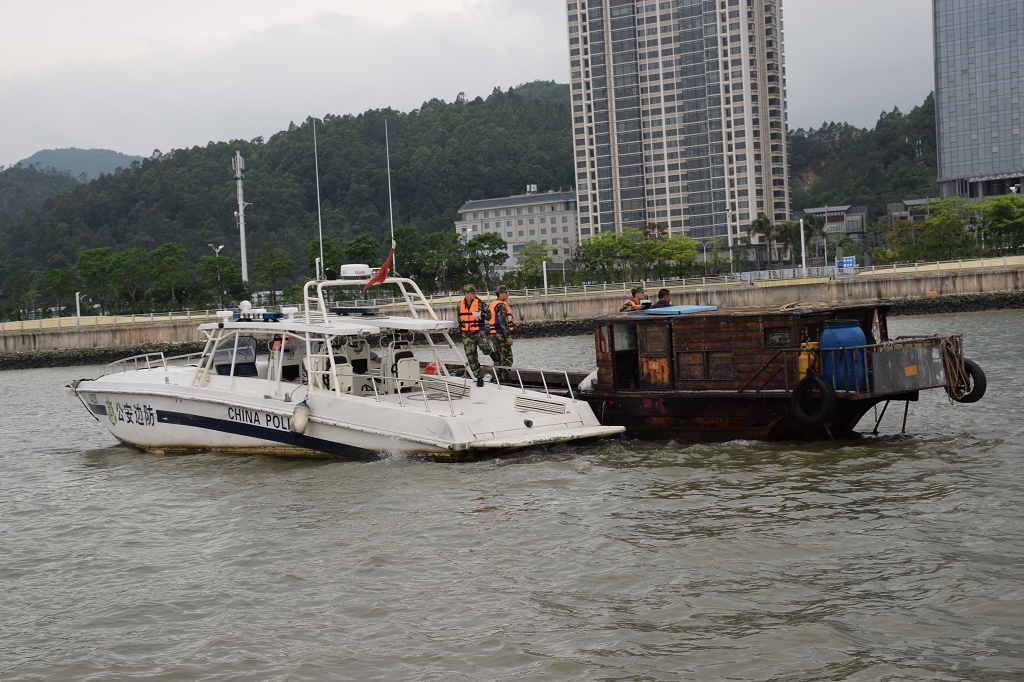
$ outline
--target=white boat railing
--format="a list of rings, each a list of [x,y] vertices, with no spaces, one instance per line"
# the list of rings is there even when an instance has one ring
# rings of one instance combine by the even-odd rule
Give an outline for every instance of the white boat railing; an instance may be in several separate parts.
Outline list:
[[[546,397],[551,397],[550,390],[547,380],[547,375],[553,375],[564,379],[570,397],[573,403],[577,402],[567,370],[552,370],[529,368],[525,372],[539,374],[544,390]],[[516,373],[520,390],[525,394],[527,390],[523,381],[521,369],[508,366],[492,365],[492,374],[499,390],[502,389],[498,370],[504,370]]]
[[[118,372],[125,373],[129,371],[149,370],[168,367],[173,363],[184,366],[190,365],[192,361],[203,356],[202,352],[166,357],[163,352],[136,355],[114,361],[106,366],[106,374],[113,374]]]
[[[469,397],[470,390],[465,381],[461,385],[455,384],[456,396],[452,395],[452,383],[441,377],[431,376],[428,380],[422,377],[418,379],[391,377],[384,377],[373,375],[368,375],[374,390],[374,397],[376,402],[381,402],[381,393],[378,389],[376,382],[380,382],[385,390],[384,395],[390,395],[397,394],[400,406],[405,407],[407,402],[402,389],[409,388],[414,385],[419,387],[419,392],[423,399],[425,412],[430,412],[429,405],[432,394],[434,400],[441,400],[437,392],[442,384],[445,390],[443,401],[447,402],[451,416],[455,417],[454,400],[463,397]],[[387,389],[388,382],[397,383],[397,390],[393,393]],[[416,393],[411,392],[410,397]],[[428,394],[428,388],[432,393]]]

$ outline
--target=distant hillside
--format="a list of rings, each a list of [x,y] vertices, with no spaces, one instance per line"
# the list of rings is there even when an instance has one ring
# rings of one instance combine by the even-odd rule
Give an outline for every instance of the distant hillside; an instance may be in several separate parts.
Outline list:
[[[66,171],[57,171],[53,169],[41,170],[34,166],[26,167],[15,166],[0,171],[0,215],[5,215],[15,220],[20,220],[26,211],[35,210],[43,206],[47,200],[69,189],[76,187],[79,183]]]
[[[76,178],[84,174],[87,180],[96,179],[101,173],[112,174],[118,167],[128,168],[133,161],[142,161],[144,157],[127,155],[112,150],[102,149],[92,149],[67,148],[44,150],[37,152],[30,157],[21,161],[17,164],[24,167],[35,165],[43,169],[52,168],[61,171],[66,171]]]
[[[872,220],[886,213],[886,204],[905,199],[933,197],[937,195],[936,179],[937,174],[934,96],[930,94],[921,105],[904,114],[897,109],[882,113],[874,129],[857,128],[846,123],[826,123],[817,129],[791,131],[789,137],[789,158],[792,188],[792,208],[796,210],[827,205],[867,205]]]
[[[522,84],[512,89],[516,94],[534,97],[557,103],[563,103],[569,101],[570,97],[570,88],[568,84],[560,84],[553,81],[538,81]]]
[[[485,99],[430,100],[409,113],[376,109],[357,115],[327,116],[317,124],[324,233],[338,244],[366,234],[383,244],[388,232],[388,186],[385,161],[384,118],[389,122],[396,226],[409,225],[423,233],[452,230],[457,210],[467,200],[522,193],[528,184],[537,184],[541,192],[575,185],[569,88],[565,85],[539,83],[504,92],[497,89]],[[171,240],[186,246],[192,261],[209,252],[208,243],[228,245],[223,255],[238,256],[236,205],[231,158],[238,149],[246,159],[247,240],[250,257],[259,246],[276,240],[296,263],[306,264],[309,244],[317,232],[317,208],[311,123],[310,119],[263,140],[222,142],[169,152],[73,189],[26,216],[17,226],[0,227],[0,270],[45,268],[56,253],[75,263],[80,250],[108,245],[116,251],[137,247],[149,250]]]

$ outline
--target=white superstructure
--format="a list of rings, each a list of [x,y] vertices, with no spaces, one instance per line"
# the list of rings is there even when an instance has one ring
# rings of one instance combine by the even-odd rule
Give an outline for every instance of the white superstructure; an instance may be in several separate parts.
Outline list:
[[[456,324],[439,318],[413,280],[387,277],[407,304],[409,316],[384,316],[370,310],[330,305],[332,289],[365,285],[366,278],[311,282],[306,285],[304,311],[289,307],[273,313],[244,306],[238,311],[218,311],[218,322],[199,326],[207,341],[203,353],[167,359],[162,354],[139,356],[116,362],[98,379],[77,381],[67,387],[119,441],[152,451],[217,450],[305,456],[320,454],[374,456],[387,451],[461,460],[494,451],[609,436],[624,431],[621,427],[602,427],[587,403],[571,392],[532,391],[519,379],[514,387],[493,382],[477,387],[470,376],[457,376],[465,359],[448,334]],[[434,361],[424,365],[414,355],[413,342],[425,342]],[[550,372],[539,375],[544,386],[565,372]],[[449,364],[460,365],[454,373]]]

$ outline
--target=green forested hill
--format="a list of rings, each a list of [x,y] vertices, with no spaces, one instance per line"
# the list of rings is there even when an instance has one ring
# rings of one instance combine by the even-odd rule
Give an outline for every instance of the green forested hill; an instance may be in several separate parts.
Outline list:
[[[544,191],[574,184],[568,85],[534,83],[505,93],[496,89],[489,97],[448,103],[435,99],[408,113],[380,109],[353,116],[327,116],[317,124],[324,233],[338,243],[365,233],[382,241],[387,232],[388,192],[385,159],[384,118],[389,122],[396,225],[411,225],[422,233],[451,229],[457,210],[465,200],[523,192],[530,182]],[[316,236],[317,207],[311,120],[265,140],[220,142],[159,155],[55,197],[40,210],[28,213],[18,226],[9,225],[0,236],[4,270],[46,268],[56,254],[75,264],[79,251],[109,245],[116,251],[137,247],[149,250],[171,240],[186,246],[192,261],[208,251],[207,243],[227,244],[223,255],[238,254],[232,157],[238,149],[246,159],[247,242],[250,253],[266,242],[275,241],[298,263],[305,263],[310,240]]]
[[[934,97],[930,94],[923,103],[904,115],[898,109],[882,113],[874,129],[860,129],[845,123],[827,123],[816,129],[790,131],[789,146],[792,192],[792,206],[796,210],[827,205],[867,205],[873,219],[886,213],[886,204],[904,199],[936,197],[936,141]]]
[[[76,178],[84,175],[84,180],[96,179],[102,173],[111,174],[118,168],[126,168],[134,161],[142,161],[143,157],[124,154],[113,150],[101,149],[62,148],[41,150],[16,164],[24,167],[34,165],[44,169],[51,168],[61,171],[66,171]]]
[[[49,168],[42,170],[34,166],[13,166],[6,169],[0,169],[0,214],[19,221],[27,211],[37,209],[44,205],[47,200],[66,190],[76,187],[79,183],[67,172],[62,172]]]
[[[316,232],[317,211],[311,121],[263,140],[222,142],[160,154],[83,185],[64,175],[30,169],[6,169],[0,176],[0,282],[13,272],[40,274],[58,263],[75,264],[82,250],[110,246],[115,253],[138,247],[148,252],[170,241],[183,245],[191,264],[210,252],[206,244],[227,245],[222,255],[239,258],[231,158],[237,148],[246,159],[247,232],[250,260],[262,245],[275,241],[299,267],[294,277],[305,275],[308,247]],[[421,234],[451,231],[457,208],[467,200],[522,192],[527,184],[537,184],[541,191],[574,185],[569,86],[550,82],[536,82],[474,100],[430,101],[413,111],[374,110],[355,116],[327,116],[318,124],[321,191],[325,235],[339,246],[365,234],[384,244],[387,231],[387,184],[384,148],[384,118],[390,125],[396,226],[411,226]],[[789,134],[794,210],[826,204],[867,204],[875,217],[883,214],[887,201],[935,195],[934,105],[931,96],[909,113],[884,113],[872,130],[834,123]]]

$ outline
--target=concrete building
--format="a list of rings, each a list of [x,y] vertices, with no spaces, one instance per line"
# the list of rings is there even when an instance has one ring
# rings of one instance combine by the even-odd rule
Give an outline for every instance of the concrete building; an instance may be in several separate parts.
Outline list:
[[[786,128],[786,93],[781,0],[674,0],[658,2],[635,0],[591,0],[566,3],[580,229],[582,235],[656,222],[697,239],[720,238],[730,246],[762,212],[778,223],[790,218]]]
[[[1020,96],[1024,69],[1024,0],[933,0],[936,111],[939,191],[942,199],[950,196],[977,197],[1005,194],[1024,180],[1024,137],[1022,133]]]
[[[825,234],[828,238],[837,235],[844,235],[855,241],[861,241],[866,236],[868,215],[868,206],[858,206],[846,205],[844,206],[834,206],[806,209],[800,213],[798,217],[809,214],[825,219],[826,223]]]
[[[510,260],[506,263],[506,267],[514,267],[514,254],[527,243],[534,242],[550,245],[553,261],[562,261],[572,253],[580,242],[580,235],[575,192],[551,192],[544,193],[532,193],[501,198],[469,201],[459,209],[460,217],[455,224],[455,229],[465,243],[478,234],[496,233],[508,243]]]
[[[887,212],[888,224],[891,230],[897,220],[905,220],[911,222],[915,222],[928,216],[928,205],[940,201],[934,198],[928,199],[923,199],[905,200],[887,205]]]

